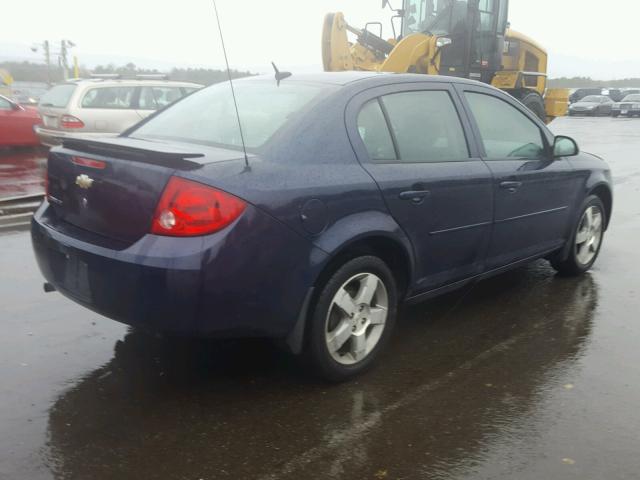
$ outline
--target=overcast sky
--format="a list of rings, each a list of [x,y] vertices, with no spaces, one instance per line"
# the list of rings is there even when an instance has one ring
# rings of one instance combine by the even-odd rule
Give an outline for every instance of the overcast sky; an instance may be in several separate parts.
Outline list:
[[[0,59],[41,59],[27,49],[31,44],[47,39],[58,41],[62,38],[72,39],[78,45],[74,52],[84,64],[122,62],[128,58],[141,64],[165,68],[170,65],[220,66],[223,62],[211,0],[20,0],[3,7],[3,24],[0,30]],[[586,75],[606,79],[640,75],[640,0],[511,0],[510,19],[513,28],[536,39],[550,51],[550,75]],[[283,68],[308,70],[320,67],[320,38],[324,13],[342,10],[350,24],[362,27],[366,21],[383,21],[386,35],[390,34],[389,12],[380,10],[381,0],[217,0],[232,67],[262,69],[273,59]]]

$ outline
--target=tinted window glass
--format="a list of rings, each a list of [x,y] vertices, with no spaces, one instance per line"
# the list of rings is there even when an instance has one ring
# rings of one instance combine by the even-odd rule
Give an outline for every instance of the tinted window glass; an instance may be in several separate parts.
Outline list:
[[[378,100],[377,99],[368,102],[362,109],[358,117],[358,131],[368,151],[371,160],[376,161],[392,161],[396,159],[393,143],[388,127]]]
[[[397,142],[400,160],[408,163],[426,162],[462,161],[469,158],[469,153],[462,126],[454,105],[448,93],[444,91],[422,91],[393,94],[382,97],[382,102],[388,113],[390,124]]]
[[[0,110],[11,110],[12,108],[10,102],[4,99],[5,98],[0,98]]]
[[[61,85],[55,86],[41,97],[40,102],[40,106],[48,107],[63,108],[67,106],[76,88],[76,85],[70,84]]]
[[[544,145],[541,131],[537,125],[516,108],[504,101],[489,95],[470,92],[465,92],[475,118],[478,125],[487,156],[491,159],[501,159],[510,157],[536,159],[544,157]]]
[[[174,140],[184,142],[227,147],[243,147],[232,96],[228,83],[221,83],[199,91],[179,102],[156,116],[133,132],[131,137]],[[241,81],[234,84],[246,145],[249,149],[260,147],[288,122],[294,121],[298,114],[323,92],[330,90],[335,87],[289,82],[284,82],[278,87],[275,81],[267,82]]]
[[[82,103],[83,108],[118,109],[128,109],[132,108],[132,101],[136,87],[105,87],[103,88],[95,88],[88,91],[83,98]]]

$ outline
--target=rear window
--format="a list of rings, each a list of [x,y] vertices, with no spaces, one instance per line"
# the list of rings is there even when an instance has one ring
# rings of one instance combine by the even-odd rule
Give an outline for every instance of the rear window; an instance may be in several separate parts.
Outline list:
[[[67,106],[77,86],[73,84],[64,84],[55,86],[41,97],[40,102],[40,106],[47,107],[63,108]]]
[[[241,148],[242,142],[230,87],[229,83],[224,82],[202,90],[189,96],[162,112],[132,132],[131,137],[166,140],[226,147]],[[261,147],[279,130],[287,123],[291,121],[315,99],[330,88],[325,85],[319,85],[285,82],[279,86],[274,82],[238,82],[234,84],[246,146],[253,149]]]

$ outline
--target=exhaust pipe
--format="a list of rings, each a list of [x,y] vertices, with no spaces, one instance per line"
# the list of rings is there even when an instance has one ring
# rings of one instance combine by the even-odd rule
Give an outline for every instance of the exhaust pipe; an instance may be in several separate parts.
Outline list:
[[[43,285],[44,292],[46,293],[55,292],[56,290],[56,289],[53,285],[48,282],[45,282]]]

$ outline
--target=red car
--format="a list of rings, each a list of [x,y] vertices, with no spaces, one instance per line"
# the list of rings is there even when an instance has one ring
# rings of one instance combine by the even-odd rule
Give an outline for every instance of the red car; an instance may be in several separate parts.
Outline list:
[[[35,107],[24,107],[5,97],[0,95],[0,146],[8,146],[41,145],[34,131],[34,126],[41,123],[41,118]]]

